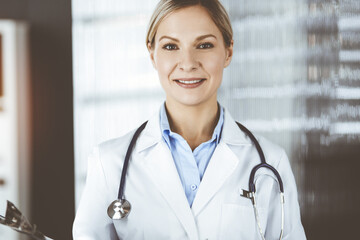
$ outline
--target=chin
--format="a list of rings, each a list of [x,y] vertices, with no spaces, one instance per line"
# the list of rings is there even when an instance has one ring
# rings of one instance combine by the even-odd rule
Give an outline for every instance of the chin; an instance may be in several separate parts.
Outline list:
[[[208,104],[212,103],[213,102],[209,99],[205,99],[196,97],[188,97],[184,98],[185,97],[181,98],[173,99],[177,104],[179,104],[190,107],[199,106],[199,105]],[[216,99],[215,100],[216,102]]]

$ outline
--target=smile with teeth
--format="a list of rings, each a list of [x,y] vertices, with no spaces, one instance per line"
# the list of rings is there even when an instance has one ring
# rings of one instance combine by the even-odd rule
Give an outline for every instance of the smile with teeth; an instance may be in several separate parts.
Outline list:
[[[181,83],[188,84],[192,84],[197,83],[205,79],[200,79],[198,80],[186,80],[188,81],[180,80],[176,80],[179,81]]]

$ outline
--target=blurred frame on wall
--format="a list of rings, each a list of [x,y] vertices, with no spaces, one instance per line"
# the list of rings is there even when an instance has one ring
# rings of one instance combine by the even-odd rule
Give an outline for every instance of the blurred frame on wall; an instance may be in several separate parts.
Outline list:
[[[2,52],[2,37],[0,34],[0,111],[2,110],[2,106],[3,102],[2,104],[3,92],[3,70],[2,55],[3,55]],[[1,181],[0,184],[1,186]]]
[[[31,219],[29,210],[30,202],[30,145],[30,123],[30,88],[28,63],[28,28],[26,23],[12,20],[0,20],[0,214],[4,216],[7,202],[8,199],[17,205],[24,215]],[[0,224],[0,239],[14,240],[25,239],[20,234]]]

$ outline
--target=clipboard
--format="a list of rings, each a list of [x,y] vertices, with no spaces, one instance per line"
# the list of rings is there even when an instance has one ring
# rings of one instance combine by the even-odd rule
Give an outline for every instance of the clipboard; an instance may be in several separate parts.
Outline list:
[[[8,201],[7,202],[7,206],[6,213],[5,217],[0,215],[0,224],[7,226],[20,233],[25,234],[31,237],[32,239],[37,240],[53,240],[40,232],[35,224],[31,224],[28,220],[12,202]]]

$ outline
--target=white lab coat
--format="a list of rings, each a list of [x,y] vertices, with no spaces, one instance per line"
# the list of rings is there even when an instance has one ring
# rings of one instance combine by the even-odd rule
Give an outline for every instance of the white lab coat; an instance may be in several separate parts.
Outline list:
[[[239,128],[226,109],[221,139],[208,165],[191,208],[190,208],[170,151],[166,144],[162,139],[159,123],[159,113],[150,120],[137,141],[131,157],[126,180],[125,197],[131,204],[131,211],[127,218],[122,220],[113,220],[108,217],[107,210],[110,203],[117,198],[124,157],[134,130],[122,137],[100,144],[89,159],[87,179],[86,184],[75,219],[73,229],[74,240],[140,239],[161,240],[177,239],[204,240],[261,239],[256,223],[251,200],[240,196],[242,189],[248,190],[249,176],[252,168],[260,162],[258,153],[251,141]],[[257,137],[266,157],[267,162],[276,168],[280,174],[284,183],[285,205],[285,213],[284,240],[301,240],[306,239],[301,222],[295,182],[287,157],[283,149],[261,137]],[[258,205],[261,224],[267,240],[274,239],[279,239],[281,224],[281,209],[278,184],[273,174],[268,169],[260,169],[256,175],[256,186]]]

